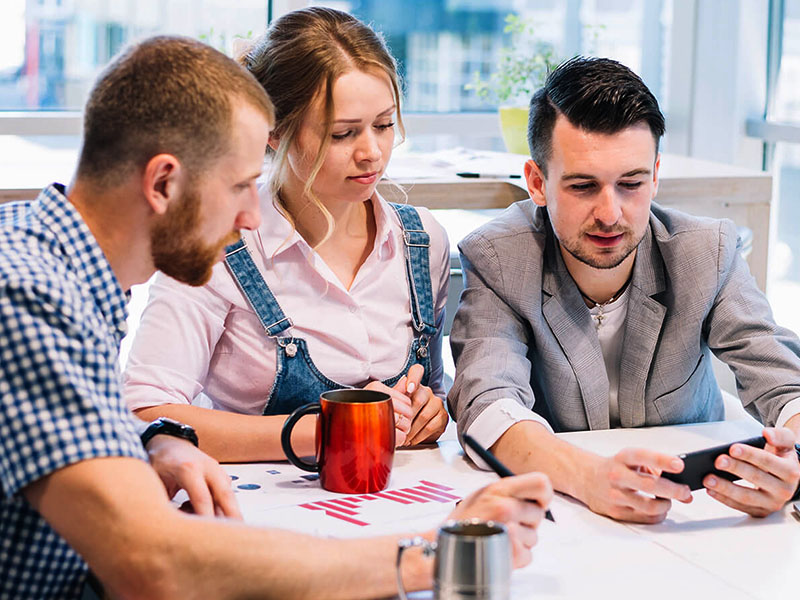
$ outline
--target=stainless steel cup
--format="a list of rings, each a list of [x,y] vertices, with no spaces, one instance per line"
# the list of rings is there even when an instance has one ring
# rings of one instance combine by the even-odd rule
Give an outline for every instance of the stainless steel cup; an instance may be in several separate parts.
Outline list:
[[[399,569],[402,552],[412,546],[422,546],[427,555],[435,551],[434,570],[434,599],[439,600],[508,600],[510,596],[510,586],[512,563],[510,543],[505,526],[499,523],[475,520],[449,521],[439,528],[437,541],[432,543],[420,538],[401,541],[398,554],[398,585],[401,599],[406,600]]]
[[[485,600],[507,600],[510,596],[510,583],[512,568],[510,543],[506,529],[502,524],[475,520],[448,522],[440,528],[437,542],[438,546],[434,564],[434,597],[438,600],[480,599]]]

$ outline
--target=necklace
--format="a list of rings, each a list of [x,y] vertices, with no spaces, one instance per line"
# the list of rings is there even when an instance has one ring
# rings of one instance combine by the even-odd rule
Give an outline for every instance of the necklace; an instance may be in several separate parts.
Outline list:
[[[604,311],[607,306],[620,298],[624,293],[630,281],[630,277],[618,291],[607,300],[603,302],[598,302],[586,294],[579,288],[578,289],[584,300],[592,304],[591,308],[597,308],[598,312],[592,316],[596,324],[596,330],[599,330],[603,326],[603,321],[607,318]]]

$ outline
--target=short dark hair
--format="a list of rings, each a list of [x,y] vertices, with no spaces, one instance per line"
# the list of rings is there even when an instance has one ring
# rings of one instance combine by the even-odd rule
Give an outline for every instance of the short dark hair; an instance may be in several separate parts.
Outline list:
[[[115,58],[100,75],[91,92],[84,113],[84,134],[77,175],[103,185],[115,185],[134,169],[143,168],[152,157],[161,153],[173,154],[189,169],[195,173],[229,149],[234,102],[240,99],[262,113],[271,124],[274,120],[274,110],[267,94],[255,78],[237,63],[220,52],[194,39],[174,36],[158,36],[143,41],[128,48]]]
[[[563,114],[572,125],[589,132],[613,134],[641,122],[646,122],[652,133],[658,150],[659,142],[665,131],[665,122],[656,99],[641,79],[631,70],[617,61],[605,58],[576,57],[561,64],[549,74],[543,87],[534,94],[530,103],[528,130],[528,142],[532,158],[546,176],[546,164],[552,154],[552,134],[558,114]]]

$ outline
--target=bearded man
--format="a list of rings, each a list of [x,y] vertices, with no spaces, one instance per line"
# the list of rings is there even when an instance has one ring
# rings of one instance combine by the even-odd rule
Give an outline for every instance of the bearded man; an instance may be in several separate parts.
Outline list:
[[[218,464],[197,449],[197,437],[190,427],[161,418],[142,431],[122,400],[116,353],[125,330],[127,293],[132,285],[146,281],[158,269],[183,282],[201,286],[239,230],[259,226],[257,183],[274,119],[271,101],[256,80],[232,59],[193,39],[164,37],[147,40],[126,50],[105,69],[92,91],[85,112],[84,141],[76,177],[69,187],[53,183],[34,201],[0,207],[0,598],[79,598],[90,567],[110,596],[122,598],[371,598],[395,593],[398,536],[347,540],[318,539],[290,532],[244,527],[229,480]],[[451,515],[457,518],[499,519],[508,522],[516,565],[526,564],[552,490],[545,475],[530,474],[498,481],[463,500]],[[413,548],[402,571],[407,587],[419,589],[432,585],[432,561]],[[182,513],[168,501],[179,487],[187,490],[196,515]]]

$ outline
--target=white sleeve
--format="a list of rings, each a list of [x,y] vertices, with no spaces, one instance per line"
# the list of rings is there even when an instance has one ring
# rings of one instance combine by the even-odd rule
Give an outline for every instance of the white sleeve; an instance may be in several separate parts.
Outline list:
[[[783,427],[788,420],[800,413],[800,398],[796,398],[789,402],[782,408],[775,425],[777,427]]]
[[[519,422],[528,420],[535,421],[542,424],[553,434],[552,428],[542,416],[528,409],[512,398],[502,398],[493,402],[478,415],[466,432],[485,448],[489,448],[513,425]],[[470,448],[465,447],[466,454],[481,469],[488,470],[489,466]]]

